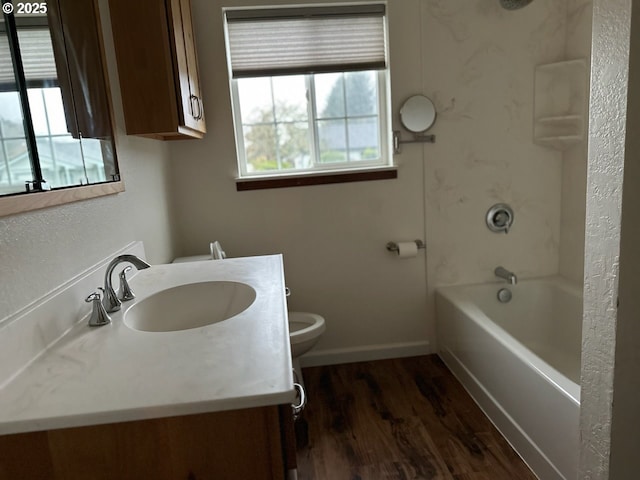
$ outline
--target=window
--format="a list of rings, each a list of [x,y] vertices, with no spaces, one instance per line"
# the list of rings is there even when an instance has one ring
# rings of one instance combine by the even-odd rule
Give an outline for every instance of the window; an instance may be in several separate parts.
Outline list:
[[[225,10],[228,58],[240,179],[245,179],[329,172],[334,173],[392,166],[389,139],[386,29],[383,3],[342,6]]]
[[[106,134],[96,134],[98,128],[89,129],[81,127],[74,110],[82,107],[78,104],[79,100],[61,88],[61,74],[58,68],[64,68],[63,75],[70,75],[64,63],[54,50],[48,17],[44,14],[31,14],[17,17],[12,14],[4,17],[0,22],[0,196],[52,190],[85,185],[119,181],[110,125]],[[85,97],[90,97],[93,91],[90,85],[82,84]],[[73,59],[79,63],[76,68],[85,68],[84,59]],[[76,54],[89,54],[89,50],[83,47]],[[69,43],[66,48],[73,48]]]

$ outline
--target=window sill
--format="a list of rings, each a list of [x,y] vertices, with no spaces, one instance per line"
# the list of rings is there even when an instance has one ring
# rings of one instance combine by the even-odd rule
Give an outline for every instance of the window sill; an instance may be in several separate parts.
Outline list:
[[[111,182],[63,189],[10,196],[0,198],[0,217],[54,206],[107,195],[119,193],[124,191],[124,181]]]
[[[241,191],[267,189],[342,183],[391,179],[397,178],[397,166],[388,167],[372,168],[357,170],[302,173],[296,173],[284,175],[263,176],[250,178],[236,178],[236,187],[237,191]]]

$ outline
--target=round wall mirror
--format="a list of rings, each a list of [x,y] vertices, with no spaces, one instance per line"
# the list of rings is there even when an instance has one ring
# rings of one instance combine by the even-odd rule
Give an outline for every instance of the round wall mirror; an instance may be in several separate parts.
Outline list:
[[[400,117],[402,125],[409,131],[415,133],[420,133],[429,129],[435,121],[436,115],[436,111],[433,102],[428,98],[422,95],[414,95],[405,101],[400,110]]]

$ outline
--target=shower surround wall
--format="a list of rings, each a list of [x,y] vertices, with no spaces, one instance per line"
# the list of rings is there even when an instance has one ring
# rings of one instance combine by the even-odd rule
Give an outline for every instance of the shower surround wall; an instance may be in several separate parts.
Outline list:
[[[566,3],[553,0],[538,0],[519,10],[509,11],[502,9],[497,1],[433,0],[421,3],[424,91],[435,99],[438,113],[437,143],[425,152],[426,174],[425,178],[429,287],[493,281],[495,266],[502,265],[523,278],[558,273],[562,166],[561,152],[535,145],[532,140],[534,69],[536,65],[564,60],[567,9]],[[485,213],[494,203],[508,203],[516,213],[513,226],[507,235],[492,233],[485,225]]]
[[[582,284],[584,280],[584,256],[587,172],[587,136],[585,131],[585,139],[579,144],[563,152],[562,173],[562,199],[559,273],[572,281]],[[568,0],[567,26],[567,37],[565,49],[567,59],[582,58],[587,59],[587,73],[590,69],[589,65],[591,53],[592,19],[592,0]],[[585,113],[588,108],[588,99],[585,99]]]

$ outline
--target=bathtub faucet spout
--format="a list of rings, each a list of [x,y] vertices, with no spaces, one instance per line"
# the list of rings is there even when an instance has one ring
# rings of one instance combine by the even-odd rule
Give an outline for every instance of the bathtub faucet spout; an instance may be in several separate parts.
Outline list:
[[[513,272],[509,271],[501,266],[499,266],[494,270],[494,274],[498,277],[502,278],[506,280],[512,285],[516,285],[517,283],[517,277]]]

